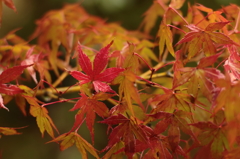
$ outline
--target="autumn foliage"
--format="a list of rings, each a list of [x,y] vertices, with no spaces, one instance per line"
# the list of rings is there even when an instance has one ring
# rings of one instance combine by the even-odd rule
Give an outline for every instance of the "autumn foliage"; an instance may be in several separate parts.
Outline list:
[[[166,1],[156,0],[144,14],[142,23],[138,31],[130,31],[123,28],[118,23],[108,23],[98,17],[90,15],[79,5],[67,5],[61,9],[48,12],[40,19],[36,21],[37,27],[27,42],[18,36],[13,31],[0,40],[0,107],[0,111],[10,111],[7,104],[15,98],[16,104],[24,115],[30,115],[36,118],[36,122],[43,137],[45,132],[53,138],[47,144],[60,144],[60,151],[75,145],[84,159],[88,158],[90,154],[95,158],[101,158],[105,159],[122,157],[147,159],[158,158],[162,159],[181,158],[211,159],[230,158],[238,158],[240,154],[240,51],[239,25],[240,11],[237,5],[232,4],[215,11],[200,4],[191,4],[186,1]],[[71,111],[75,112],[75,121],[68,132],[59,132],[48,112],[50,105],[64,102],[72,106]],[[94,140],[99,137],[94,129],[95,122],[107,126],[108,144],[101,150],[97,150],[94,146]],[[5,135],[20,134],[21,129],[8,127],[0,127],[0,134]],[[79,133],[79,128],[85,123],[91,136],[91,141],[87,141]],[[69,76],[75,78],[76,84],[63,87],[59,85]],[[41,101],[38,97],[46,94],[55,101]],[[75,92],[78,96],[74,98],[63,98],[66,93]],[[11,9],[16,9],[11,1],[3,0]],[[34,87],[30,88],[25,81],[31,81],[35,83]],[[154,26],[159,28],[157,35],[152,35]],[[182,5],[187,6],[187,12],[183,14]],[[36,44],[30,44],[31,40],[36,40]],[[161,23],[157,24],[157,19],[161,19]],[[95,120],[98,115],[102,120]],[[23,130],[25,125],[19,125]]]

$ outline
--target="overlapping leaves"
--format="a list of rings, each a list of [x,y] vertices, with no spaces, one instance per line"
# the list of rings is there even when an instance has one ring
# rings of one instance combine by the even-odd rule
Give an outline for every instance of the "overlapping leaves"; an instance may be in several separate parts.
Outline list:
[[[95,158],[99,158],[97,150],[77,133],[84,120],[90,132],[93,144],[95,135],[94,126],[96,115],[104,119],[100,123],[108,124],[110,133],[108,145],[101,151],[107,151],[103,158],[121,158],[125,155],[129,158],[139,157],[144,158],[178,158],[179,154],[185,158],[193,157],[191,150],[196,151],[195,158],[222,158],[222,156],[238,157],[240,125],[239,92],[240,65],[238,32],[240,12],[237,6],[224,7],[221,11],[215,11],[201,5],[189,6],[185,21],[184,14],[179,9],[183,4],[185,0],[157,1],[153,3],[146,13],[143,21],[144,33],[132,32],[126,30],[116,24],[105,24],[104,20],[89,15],[81,8],[76,5],[70,5],[61,10],[50,12],[37,22],[38,28],[32,37],[38,37],[37,41],[44,51],[49,51],[47,57],[54,72],[58,75],[59,69],[71,69],[68,65],[70,57],[70,53],[75,47],[77,41],[81,41],[85,46],[79,44],[77,48],[78,54],[78,63],[82,71],[70,71],[70,75],[79,80],[80,88],[80,96],[71,110],[76,110],[75,121],[71,130],[55,138],[54,129],[57,130],[50,117],[47,108],[40,104],[34,93],[29,94],[25,92],[23,96],[30,105],[30,114],[36,118],[37,124],[42,135],[46,132],[54,139],[49,142],[60,142],[60,150],[64,150],[75,144],[84,159],[87,158],[87,153],[92,154]],[[41,64],[42,54],[32,54],[32,48],[26,54],[22,53],[32,47],[25,44],[13,34],[9,34],[7,38],[0,41],[4,53],[1,57],[1,68],[7,63],[20,63],[25,65],[5,69],[0,76],[0,93],[8,95],[4,100],[0,95],[0,107],[7,109],[3,104],[9,96],[19,98],[23,90],[16,85],[5,84],[15,80],[26,67],[37,84],[37,78],[51,80],[45,76],[49,68]],[[158,33],[159,43],[149,42],[149,33],[156,23],[157,18],[163,16]],[[83,47],[97,46],[104,46],[96,55],[92,62],[87,53],[82,51]],[[0,133],[7,135],[19,134],[14,128],[0,127]],[[36,96],[42,92],[58,99],[49,89],[40,90],[36,87]],[[159,60],[153,53],[152,47],[159,45]],[[62,76],[53,83],[53,87],[59,84],[68,73],[64,72]],[[110,112],[103,101],[109,101],[113,106]],[[157,83],[162,76],[173,79]],[[13,39],[21,43],[15,43],[8,40],[9,36],[15,36]],[[118,91],[113,91],[109,84],[115,84]],[[58,102],[76,102],[71,99],[56,101]],[[66,49],[66,54],[61,53],[61,45]],[[109,39],[115,39],[115,43],[111,42],[105,46]],[[145,101],[141,97],[141,93],[147,94]],[[30,63],[37,63],[34,67],[30,67]],[[112,54],[109,53],[110,47],[114,50]],[[39,73],[39,77],[35,72],[36,67]],[[227,16],[221,15],[224,10]],[[198,106],[207,104],[205,108]],[[203,12],[208,13],[205,18]],[[187,24],[184,29],[183,22]],[[18,102],[23,102],[22,97]],[[182,38],[178,42],[176,38]],[[219,62],[217,68],[215,62]],[[230,23],[236,25],[231,27]],[[174,63],[173,67],[168,65]],[[17,57],[12,56],[16,53]],[[79,91],[79,87],[75,90]]]
[[[181,73],[182,74],[175,84],[176,87],[182,85],[187,82],[188,82],[188,93],[196,97],[200,94],[200,92],[205,95],[208,100],[209,98],[209,101],[212,101],[213,94],[215,90],[214,81],[216,81],[218,79],[224,78],[224,76],[218,69],[214,68],[208,68],[206,67],[213,66],[220,54],[216,54],[211,56],[202,58],[199,63],[197,67],[189,67],[179,68],[179,70]]]
[[[219,30],[223,28],[225,25],[229,23],[230,22],[217,22],[215,23],[211,23],[203,30],[198,27],[197,26],[192,24],[186,26],[191,30],[191,31],[186,34],[176,45],[188,42],[188,59],[190,59],[195,56],[199,55],[201,52],[201,51],[207,56],[213,55],[217,52],[217,48],[216,45],[231,45],[235,44],[228,36],[223,34],[224,33],[217,32],[214,30]]]
[[[77,102],[71,110],[73,111],[74,110],[80,109],[76,115],[75,118],[75,122],[73,128],[72,126],[72,131],[79,128],[79,127],[85,119],[85,113],[86,115],[86,121],[88,129],[90,130],[92,141],[94,144],[94,128],[93,128],[96,116],[97,113],[101,118],[108,117],[109,113],[109,109],[107,107],[103,102],[97,100],[103,100],[107,99],[112,95],[105,95],[104,93],[100,93],[95,95],[91,97],[87,97],[86,95],[82,93],[81,96],[82,96],[80,100],[77,101]]]
[[[96,151],[92,145],[90,144],[83,138],[78,134],[75,132],[71,132],[69,133],[65,133],[59,136],[51,141],[49,142],[57,142],[61,141],[60,146],[60,150],[62,151],[70,147],[74,144],[75,144],[81,154],[83,159],[88,159],[87,151],[93,155],[96,159],[99,159],[98,155]]]
[[[105,151],[109,149],[120,142],[123,141],[125,146],[124,147],[121,151],[124,151],[129,158],[133,158],[132,157],[135,152],[137,152],[136,147],[136,142],[140,141],[143,144],[149,145],[148,133],[146,130],[146,126],[142,125],[136,118],[133,118],[129,119],[124,116],[120,114],[116,114],[118,115],[114,115],[100,122],[100,123],[104,123],[109,125],[111,125],[109,126],[118,124],[112,131],[109,137],[109,141],[107,146],[105,147],[103,151]]]

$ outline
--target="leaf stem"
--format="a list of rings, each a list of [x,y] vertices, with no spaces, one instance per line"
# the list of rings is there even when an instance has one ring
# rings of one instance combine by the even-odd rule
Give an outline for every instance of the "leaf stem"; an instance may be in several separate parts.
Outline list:
[[[167,24],[168,27],[171,27],[176,29],[184,33],[185,34],[187,33],[183,30],[173,25]]]
[[[58,86],[67,76],[69,73],[67,72],[63,72],[58,78],[52,85],[54,87]]]
[[[202,19],[195,24],[195,26],[199,25],[200,23],[212,14],[213,13],[210,13],[207,15]]]
[[[55,89],[59,92],[63,92],[67,89],[68,89],[68,93],[71,93],[76,92],[80,90],[80,86],[78,85],[76,86],[74,86],[70,88],[68,87],[60,87]],[[36,95],[37,96],[41,96],[45,94],[46,92],[49,93],[56,94],[58,93],[54,91],[50,88],[45,88],[47,89],[37,90]]]
[[[111,104],[116,105],[118,104],[116,101],[111,98],[108,98],[107,101],[109,101]]]
[[[69,102],[70,101],[74,99],[79,99],[79,97],[75,97],[77,98],[65,99],[64,99],[57,101],[48,103],[41,105],[43,107],[54,104],[59,103]]]
[[[138,56],[148,67],[151,71],[152,69],[152,68],[146,61],[146,60],[142,58],[139,54],[134,52],[134,55]]]
[[[178,11],[171,7],[168,8],[172,10],[177,14],[178,14],[181,19],[188,25],[189,25],[189,24],[183,16],[178,12],[176,12]]]
[[[145,79],[149,77],[152,72],[152,70],[149,70],[140,75],[140,77]],[[162,67],[164,63],[162,62],[159,63],[152,68],[156,70],[161,67]]]

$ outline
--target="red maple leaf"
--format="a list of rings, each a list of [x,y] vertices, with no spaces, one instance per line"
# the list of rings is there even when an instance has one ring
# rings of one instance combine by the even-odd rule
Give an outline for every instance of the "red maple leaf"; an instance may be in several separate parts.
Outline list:
[[[16,95],[14,94],[22,93],[23,91],[15,85],[9,84],[3,84],[5,83],[9,83],[9,82],[14,80],[22,73],[24,69],[32,65],[23,65],[21,66],[17,66],[10,68],[7,69],[3,71],[0,75],[0,93],[6,94],[9,95]],[[0,108],[4,108],[4,109],[8,110],[8,108],[4,106],[3,101],[1,94],[0,95]]]
[[[150,148],[148,134],[149,134],[148,129],[150,129],[150,128],[142,124],[142,121],[138,120],[137,118],[133,118],[129,119],[122,115],[123,114],[118,114],[116,115],[111,116],[105,120],[98,122],[107,124],[111,127],[110,125],[115,125],[119,124],[119,125],[113,128],[111,133],[109,136],[109,140],[108,145],[101,151],[105,151],[122,141],[123,141],[125,147],[120,150],[118,150],[118,152],[125,151],[125,152],[128,157],[128,158],[132,158],[134,153],[139,151],[140,148],[141,150],[143,146],[139,148],[139,145],[137,151],[137,147],[136,143],[140,142],[141,143],[149,146]]]
[[[224,114],[225,112],[221,110],[219,111],[218,111],[214,117],[213,122],[208,121],[206,122],[199,122],[191,124],[188,124],[201,130],[199,132],[198,138],[200,142],[200,148],[197,154],[195,158],[205,158],[203,157],[210,158],[221,158],[222,154],[226,149],[227,148],[229,143],[227,142],[226,131],[226,123]]]
[[[111,94],[106,94],[101,92],[91,97],[87,97],[84,93],[81,93],[81,99],[77,101],[73,108],[72,107],[71,111],[78,109],[80,109],[76,115],[75,118],[75,122],[73,127],[72,128],[71,132],[78,129],[85,119],[85,113],[86,115],[86,123],[89,130],[91,134],[92,141],[94,144],[94,123],[97,113],[101,118],[108,117],[109,115],[109,110],[107,106],[102,102],[98,101],[100,100],[104,100],[113,95]]]
[[[108,55],[109,49],[113,42],[113,41],[105,47],[100,50],[96,55],[92,66],[90,59],[83,52],[80,45],[78,45],[79,58],[78,59],[80,65],[85,74],[81,72],[77,71],[70,71],[70,74],[75,78],[80,81],[80,85],[84,84],[85,83],[92,82],[95,90],[97,92],[101,91],[104,92],[114,92],[110,87],[108,84],[104,83],[105,82],[110,83],[114,78],[118,76],[118,74],[124,70],[125,69],[119,68],[110,68],[104,69],[107,65],[108,61]]]

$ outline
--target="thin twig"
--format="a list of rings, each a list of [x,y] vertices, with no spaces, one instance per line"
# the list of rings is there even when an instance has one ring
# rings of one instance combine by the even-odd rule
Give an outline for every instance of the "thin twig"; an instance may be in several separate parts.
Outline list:
[[[52,85],[53,87],[57,87],[67,76],[69,73],[67,72],[63,72],[59,77]]]

